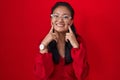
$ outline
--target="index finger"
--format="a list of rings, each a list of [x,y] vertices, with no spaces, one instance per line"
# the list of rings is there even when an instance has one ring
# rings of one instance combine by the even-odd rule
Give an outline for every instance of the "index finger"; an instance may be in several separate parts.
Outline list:
[[[72,33],[73,32],[71,28],[71,26],[68,27],[70,28],[68,28],[70,33]]]
[[[50,31],[52,34],[54,29],[53,26],[53,25],[52,24]]]

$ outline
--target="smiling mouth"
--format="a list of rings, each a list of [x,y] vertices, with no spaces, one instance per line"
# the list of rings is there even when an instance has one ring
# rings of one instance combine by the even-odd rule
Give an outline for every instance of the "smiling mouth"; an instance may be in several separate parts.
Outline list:
[[[59,27],[64,27],[64,24],[55,24]]]

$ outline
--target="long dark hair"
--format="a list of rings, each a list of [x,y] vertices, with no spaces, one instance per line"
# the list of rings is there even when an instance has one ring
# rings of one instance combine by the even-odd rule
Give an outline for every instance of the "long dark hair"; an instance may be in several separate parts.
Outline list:
[[[52,53],[53,61],[56,65],[57,64],[59,63],[60,56],[57,48],[57,44],[56,41],[51,41],[48,46],[49,53],[50,51]],[[69,41],[65,43],[65,64],[68,64],[72,62],[73,61],[71,55],[71,50],[72,46],[70,42]],[[74,11],[70,4],[66,2],[58,2],[52,7],[51,11],[51,15],[55,9],[60,6],[64,6],[70,11],[72,19],[74,18]],[[71,27],[71,28],[76,38],[77,38],[77,34],[73,23]]]

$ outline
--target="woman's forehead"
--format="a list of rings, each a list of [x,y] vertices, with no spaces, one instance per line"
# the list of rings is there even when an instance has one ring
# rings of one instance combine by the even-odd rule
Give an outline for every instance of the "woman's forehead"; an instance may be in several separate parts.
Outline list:
[[[63,6],[58,6],[53,12],[53,13],[65,15],[70,15],[71,13],[67,7]]]

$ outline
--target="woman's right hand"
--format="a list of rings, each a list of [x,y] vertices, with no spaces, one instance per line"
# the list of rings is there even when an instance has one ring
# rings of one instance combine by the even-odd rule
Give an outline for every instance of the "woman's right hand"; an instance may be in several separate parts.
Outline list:
[[[48,51],[47,47],[49,43],[53,40],[55,40],[57,43],[58,35],[56,31],[55,33],[53,26],[52,26],[49,32],[42,41],[41,44],[43,44],[45,47],[45,49],[39,52],[42,53],[47,53]]]

